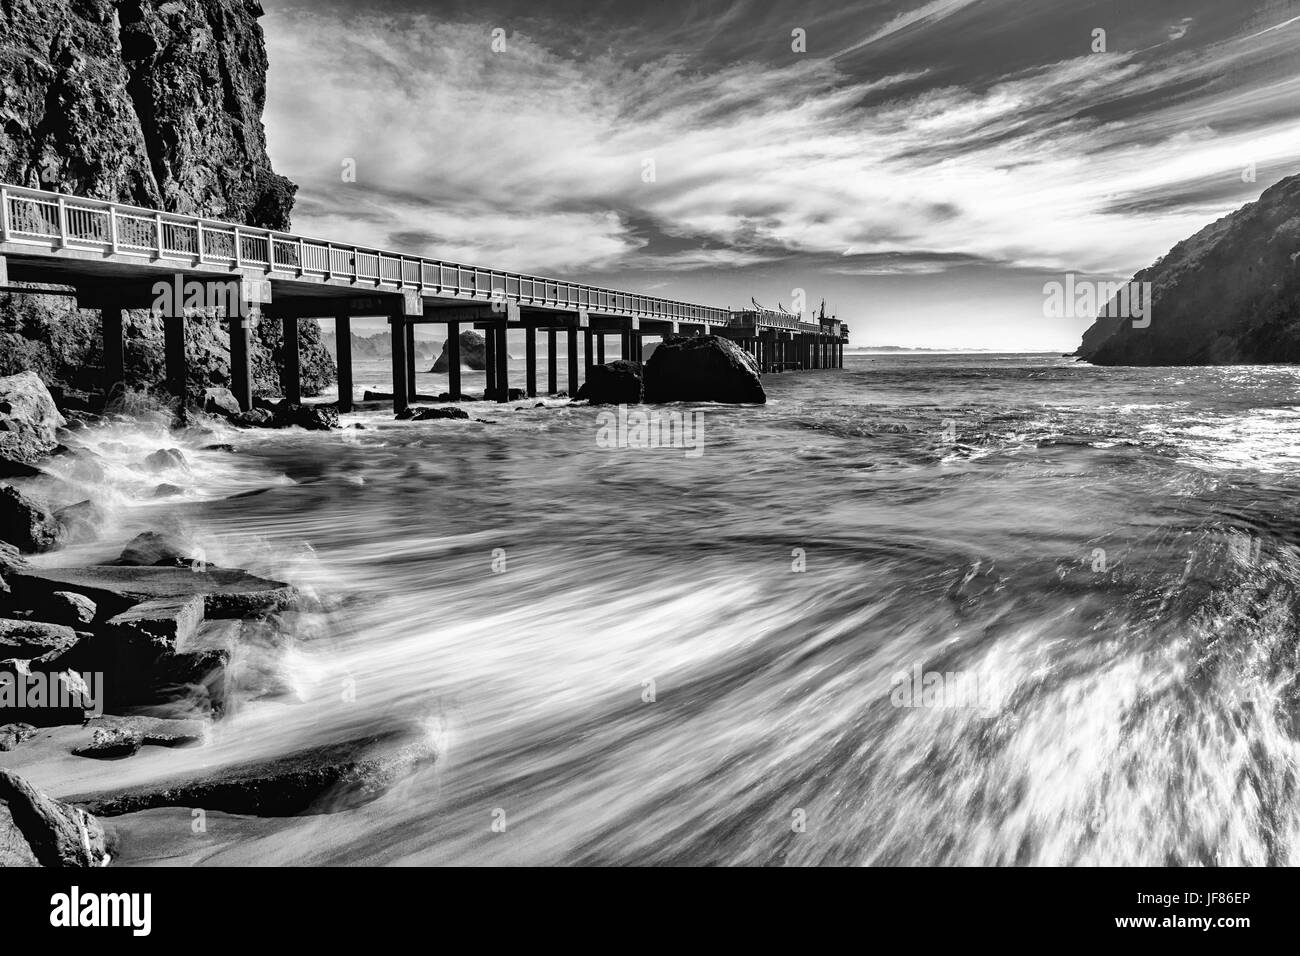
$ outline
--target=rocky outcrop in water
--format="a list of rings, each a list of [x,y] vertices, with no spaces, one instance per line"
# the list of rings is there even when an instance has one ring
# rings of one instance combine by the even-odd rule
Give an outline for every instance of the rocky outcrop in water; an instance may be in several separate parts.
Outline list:
[[[1283,363],[1300,362],[1300,176],[1293,176],[1268,189],[1259,200],[1214,223],[1174,247],[1164,258],[1135,276],[1133,282],[1153,284],[1149,328],[1135,327],[1131,318],[1100,318],[1085,333],[1077,356],[1099,365],[1200,365]]]
[[[643,377],[643,367],[641,363],[621,360],[593,366],[587,380],[579,387],[575,399],[586,400],[591,404],[637,404],[641,402],[644,394]]]
[[[29,866],[89,868],[102,866],[107,862],[109,851],[104,830],[95,817],[83,810],[49,798],[16,774],[0,769],[0,867]]]
[[[652,403],[693,401],[741,404],[764,404],[766,400],[759,369],[755,360],[730,340],[716,336],[666,336],[644,367],[645,401]]]
[[[28,465],[33,464],[55,449],[58,444],[57,429],[66,424],[49,391],[34,372],[27,371],[14,375],[0,378],[0,458]]]
[[[0,179],[18,184],[278,229],[288,229],[296,186],[271,169],[262,122],[267,72],[260,4],[250,0],[5,0],[0,3]],[[97,314],[71,309],[67,298],[2,295],[0,299],[0,375],[31,369],[50,385],[89,391],[97,386],[102,354]],[[228,338],[223,321],[193,318],[188,324],[189,389],[197,401],[206,387],[229,385]],[[132,382],[161,384],[164,364],[160,321],[145,312],[130,312],[125,321],[127,373]],[[255,326],[252,361],[255,390],[262,393],[280,393],[280,323],[263,321]],[[336,379],[333,359],[322,345],[318,324],[300,324],[303,394],[316,395]]]
[[[461,365],[472,370],[481,371],[486,370],[486,344],[483,336],[476,332],[467,330],[459,333],[459,356]],[[449,339],[443,343],[441,352],[430,370],[433,373],[446,373],[449,367],[448,352]]]

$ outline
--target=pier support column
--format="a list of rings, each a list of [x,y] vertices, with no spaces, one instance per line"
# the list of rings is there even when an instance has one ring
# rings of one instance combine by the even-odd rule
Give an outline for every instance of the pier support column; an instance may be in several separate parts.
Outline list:
[[[626,361],[632,361],[631,348],[631,340],[630,333],[625,331],[620,334],[620,358]]]
[[[595,363],[594,350],[593,331],[589,328],[583,330],[584,336],[584,381],[589,381],[591,377],[592,369]]]
[[[448,322],[447,327],[448,385],[448,393],[451,401],[459,401],[461,397],[460,323],[456,322]]]
[[[495,397],[497,364],[496,355],[496,341],[494,329],[490,327],[484,330],[485,352],[485,387],[484,398],[489,400]]]
[[[163,317],[165,372],[166,391],[180,402],[184,409],[187,373],[185,347],[186,318],[182,315]],[[232,373],[234,356],[232,355]],[[234,341],[232,336],[232,353]],[[240,405],[245,409],[249,406]]]
[[[508,368],[507,327],[504,322],[495,327],[492,332],[497,338],[496,357],[496,401],[503,403],[509,401]]]
[[[407,322],[404,313],[400,312],[389,317],[391,337],[391,360],[394,414],[400,414],[408,408],[410,403],[410,395],[408,391]]]
[[[101,323],[103,351],[103,386],[106,402],[110,401],[117,395],[125,391],[126,383],[123,320],[123,308],[118,305],[102,307],[101,314]]]
[[[568,397],[574,398],[580,385],[579,374],[578,345],[578,329],[570,326],[567,330],[568,393]]]
[[[605,349],[605,335],[602,331],[596,334],[596,362],[601,365],[606,364]]]
[[[418,394],[416,383],[416,359],[415,334],[415,323],[408,321],[406,327],[407,393],[410,401],[416,401]]]
[[[527,326],[525,332],[526,372],[525,388],[527,397],[533,398],[537,397],[536,338],[536,328],[532,326]]]
[[[286,316],[281,318],[282,332],[282,351],[283,369],[281,377],[281,385],[284,396],[291,404],[301,404],[301,375],[298,318]]]
[[[340,413],[352,411],[353,395],[352,352],[350,322],[350,315],[335,316],[336,357],[338,390],[338,405]]]
[[[547,329],[547,352],[548,394],[554,395],[558,392],[557,347],[557,329]]]
[[[230,344],[231,390],[241,409],[247,411],[252,407],[253,399],[250,357],[250,318],[239,315],[228,318]]]

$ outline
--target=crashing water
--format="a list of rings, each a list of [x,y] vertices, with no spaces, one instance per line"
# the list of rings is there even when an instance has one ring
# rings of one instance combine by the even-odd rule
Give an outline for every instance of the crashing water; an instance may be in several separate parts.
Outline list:
[[[560,401],[465,405],[479,421],[396,422],[381,412],[346,414],[342,433],[237,431],[215,423],[177,435],[139,416],[77,435],[107,462],[95,496],[112,508],[106,540],[40,559],[47,564],[109,558],[137,530],[173,527],[211,561],[294,582],[309,598],[276,662],[283,694],[237,707],[209,746],[114,763],[115,781],[301,748],[414,721],[439,742],[441,760],[369,805],[329,815],[270,821],[213,814],[206,837],[192,837],[188,811],[158,810],[119,818],[121,863],[1298,864],[1300,859],[1296,594],[1300,555],[1293,497],[1300,480],[1300,368],[1102,369],[1042,356],[847,356],[845,371],[766,376],[766,407],[691,406],[704,414],[704,452],[599,447],[596,409]],[[151,500],[158,479],[131,468],[145,452],[177,445],[192,462],[181,499]],[[957,675],[982,691],[899,706],[898,674]],[[34,781],[68,794],[108,771],[64,768]],[[445,379],[426,375],[419,390],[445,389]]]

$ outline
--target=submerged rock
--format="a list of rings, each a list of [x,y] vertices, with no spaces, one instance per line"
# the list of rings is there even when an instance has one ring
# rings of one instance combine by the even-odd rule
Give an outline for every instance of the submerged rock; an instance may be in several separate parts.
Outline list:
[[[460,364],[472,370],[481,371],[486,370],[486,345],[483,336],[473,331],[462,331],[459,336]],[[449,367],[448,346],[450,339],[443,342],[441,353],[435,361],[430,371],[434,373],[446,373]]]
[[[404,413],[399,413],[394,417],[398,420],[408,420],[417,421],[443,419],[469,419],[468,413],[461,409],[454,407],[430,408],[413,408],[406,409]]]
[[[645,401],[652,403],[681,402],[707,402],[764,404],[766,399],[758,367],[754,359],[729,340],[716,336],[668,336],[644,366]]]
[[[327,812],[353,807],[378,797],[400,779],[435,762],[438,753],[431,739],[423,730],[413,729],[372,735],[350,741],[309,748],[281,757],[195,771],[121,790],[78,795],[69,799],[95,814],[109,816],[161,807],[185,807],[264,816]]]
[[[30,866],[87,868],[103,866],[109,859],[109,850],[103,828],[95,818],[84,810],[49,798],[17,775],[0,769],[0,866]]]
[[[95,540],[105,520],[105,516],[101,508],[90,500],[86,500],[62,508],[55,512],[55,517],[59,522],[63,531],[63,543],[82,543]]]
[[[155,451],[145,458],[143,464],[148,471],[156,473],[167,470],[188,470],[188,464],[182,451],[176,448],[168,448]]]
[[[158,532],[148,531],[135,536],[125,547],[115,564],[125,566],[156,566],[193,567],[198,559],[189,550],[180,545],[168,536]]]
[[[639,404],[644,396],[643,368],[640,362],[617,360],[606,364],[593,366],[588,380],[578,389],[575,398],[579,400],[585,399],[594,405],[603,404]]]
[[[26,371],[0,378],[0,457],[11,462],[30,465],[40,460],[58,445],[56,430],[66,424],[46,386],[35,372]]]
[[[209,617],[245,617],[265,615],[288,606],[297,594],[292,587],[281,582],[260,578],[244,571],[212,568],[202,571],[173,567],[137,567],[98,565],[83,567],[44,569],[26,568],[10,577],[11,586],[27,588],[36,595],[65,590],[75,591],[95,601],[103,612],[115,614],[141,602],[171,598],[185,598],[198,594],[204,599],[205,614]]]

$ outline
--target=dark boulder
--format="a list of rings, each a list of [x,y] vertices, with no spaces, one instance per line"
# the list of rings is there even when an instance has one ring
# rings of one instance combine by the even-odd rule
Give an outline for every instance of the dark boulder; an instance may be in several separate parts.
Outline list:
[[[105,520],[104,511],[91,500],[85,500],[57,510],[54,514],[62,529],[63,543],[82,543],[95,540]]]
[[[308,430],[330,430],[339,427],[339,416],[337,407],[330,404],[294,404],[285,402],[276,410],[275,425],[282,427],[298,427]]]
[[[36,553],[52,550],[62,542],[65,532],[64,527],[55,515],[40,503],[26,496],[12,486],[0,487],[0,540],[6,541],[26,553]]]
[[[473,370],[482,371],[486,369],[486,347],[484,338],[476,332],[470,331],[460,332],[459,339],[460,359],[461,365]],[[434,373],[446,373],[449,367],[448,352],[448,341],[444,341],[441,353],[434,363],[430,371]]]
[[[644,367],[645,401],[652,403],[681,402],[714,402],[734,404],[764,404],[766,399],[758,367],[754,359],[729,340],[715,336],[671,336],[664,339]]]
[[[184,547],[165,534],[153,531],[147,531],[138,535],[128,543],[114,564],[125,566],[160,566],[191,567],[197,559],[190,549]]]
[[[468,413],[456,407],[442,407],[438,408],[409,408],[395,416],[397,420],[405,420],[418,421],[442,419],[469,419]]]
[[[188,470],[188,465],[184,455],[179,449],[173,448],[156,450],[144,459],[143,465],[149,471],[155,473],[167,470]]]
[[[66,424],[46,386],[35,372],[26,371],[0,378],[0,458],[14,463],[31,465],[52,451],[58,444],[56,433],[58,428]]]
[[[202,397],[202,407],[205,412],[230,417],[239,415],[242,411],[234,395],[229,389],[220,387],[211,387],[204,390]]]
[[[70,868],[102,867],[109,859],[109,849],[103,828],[95,818],[84,810],[53,800],[13,773],[0,769],[0,866],[36,866]]]
[[[26,620],[0,619],[0,659],[30,660],[48,655],[57,656],[73,648],[79,641],[77,633],[69,626]]]
[[[577,391],[576,399],[589,401],[592,405],[607,404],[618,405],[639,404],[644,398],[643,366],[638,362],[618,360],[607,364],[593,366],[589,378]]]

